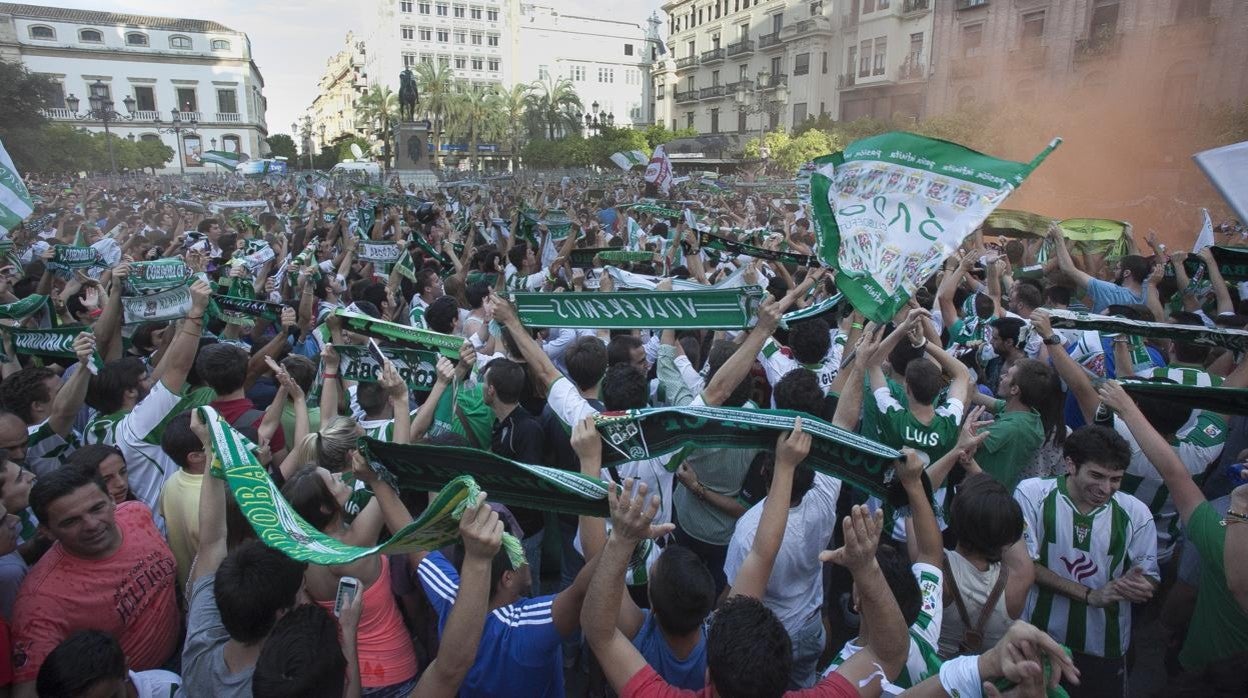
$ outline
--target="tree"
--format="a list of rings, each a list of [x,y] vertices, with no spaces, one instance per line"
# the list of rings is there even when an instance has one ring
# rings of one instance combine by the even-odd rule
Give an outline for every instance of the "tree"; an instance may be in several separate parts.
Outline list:
[[[544,132],[547,140],[554,140],[558,137],[579,133],[582,125],[580,114],[584,111],[584,107],[571,81],[566,78],[555,79],[548,76],[545,80],[535,82],[529,95],[528,110],[531,126],[536,126],[539,130],[534,134],[539,136]]]
[[[448,116],[448,131],[457,138],[461,137],[466,139],[467,151],[471,170],[476,172],[479,158],[477,147],[481,140],[494,140],[502,136],[505,130],[502,120],[502,99],[494,85],[484,86],[474,85],[465,81],[458,81],[455,96],[449,107]]]
[[[368,154],[371,150],[371,145],[368,140],[360,136],[352,134],[344,134],[332,140],[332,145],[336,152],[339,162],[349,160],[355,159],[355,155],[351,150],[351,145],[358,145],[364,154],[364,159],[368,159]]]
[[[165,166],[175,155],[174,149],[158,139],[140,139],[134,145],[137,152],[137,168],[142,169],[147,168],[152,170],[154,175],[156,169]]]
[[[420,106],[431,120],[434,149],[433,163],[436,170],[439,165],[439,160],[447,116],[455,99],[454,73],[449,64],[444,65],[439,62],[421,63],[417,64],[415,73],[421,101]]]
[[[669,130],[664,124],[657,123],[649,126],[643,132],[647,142],[651,150],[659,146],[670,142],[679,138],[686,138],[695,137],[699,134],[696,129],[690,127],[673,131]]]
[[[356,108],[360,115],[370,126],[379,130],[383,145],[383,167],[390,168],[391,141],[396,124],[399,117],[399,104],[397,95],[387,87],[373,84],[357,103]]]
[[[608,127],[601,130],[600,133],[588,139],[591,163],[607,167],[615,167],[609,157],[617,152],[638,150],[649,155],[651,150],[649,146],[644,132],[634,128],[620,128]]]
[[[292,138],[286,134],[274,134],[265,139],[270,149],[270,155],[273,157],[284,157],[293,163],[298,157],[296,146]]]
[[[46,155],[36,144],[38,138],[37,131],[47,123],[41,111],[49,106],[47,98],[52,86],[50,80],[42,75],[31,73],[20,63],[11,63],[0,60],[0,138],[21,172],[25,169],[35,169],[37,161]]]
[[[527,134],[526,127],[526,112],[527,98],[531,88],[527,85],[518,84],[502,93],[500,99],[500,110],[504,123],[504,130],[503,137],[506,142],[510,156],[512,172],[517,169],[517,161]]]

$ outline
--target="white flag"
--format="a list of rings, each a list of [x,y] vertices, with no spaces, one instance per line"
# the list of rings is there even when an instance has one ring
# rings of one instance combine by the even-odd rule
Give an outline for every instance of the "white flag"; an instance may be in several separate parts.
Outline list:
[[[655,184],[661,195],[667,196],[672,184],[673,175],[670,160],[665,151],[665,146],[661,145],[656,147],[645,172],[644,178],[646,182]]]
[[[1201,152],[1193,156],[1197,163],[1232,208],[1240,221],[1248,221],[1248,177],[1244,177],[1248,169],[1248,141]]]
[[[30,192],[23,182],[3,144],[0,142],[0,235],[7,235],[34,211]]]
[[[629,170],[633,167],[647,164],[647,159],[642,151],[638,150],[616,152],[610,156],[611,161],[625,171]]]
[[[1215,243],[1213,227],[1208,210],[1202,208],[1203,224],[1192,249],[1192,253],[1198,253],[1205,248],[1212,247]]]

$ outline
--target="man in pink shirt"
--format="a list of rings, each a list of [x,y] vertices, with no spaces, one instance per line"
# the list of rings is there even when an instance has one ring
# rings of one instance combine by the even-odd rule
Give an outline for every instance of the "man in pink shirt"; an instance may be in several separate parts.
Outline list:
[[[45,658],[63,640],[78,630],[92,629],[108,633],[119,639],[131,668],[138,671],[160,668],[174,654],[181,625],[175,597],[176,561],[153,521],[151,510],[141,502],[114,503],[96,474],[76,468],[63,468],[41,477],[30,493],[30,502],[44,532],[57,542],[31,569],[19,590],[12,619],[15,697],[35,696],[35,679]]]

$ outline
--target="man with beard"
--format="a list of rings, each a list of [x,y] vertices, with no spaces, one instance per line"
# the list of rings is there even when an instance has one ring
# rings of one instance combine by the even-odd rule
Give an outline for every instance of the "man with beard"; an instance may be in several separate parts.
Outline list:
[[[1109,306],[1114,304],[1125,305],[1144,304],[1147,289],[1150,266],[1146,259],[1138,255],[1126,255],[1119,261],[1119,270],[1114,283],[1095,278],[1076,266],[1059,227],[1054,224],[1049,229],[1049,236],[1054,242],[1059,267],[1064,274],[1073,279],[1077,287],[1085,291],[1093,313],[1101,313]]]

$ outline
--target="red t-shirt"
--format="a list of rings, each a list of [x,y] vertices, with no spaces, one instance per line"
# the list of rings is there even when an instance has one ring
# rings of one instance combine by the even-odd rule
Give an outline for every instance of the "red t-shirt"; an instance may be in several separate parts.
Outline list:
[[[620,698],[701,698],[710,695],[710,687],[705,687],[699,691],[676,688],[665,682],[648,663],[628,681],[620,692]],[[786,698],[857,698],[858,694],[849,681],[834,671],[811,688],[783,693]]]
[[[176,560],[152,519],[152,511],[142,502],[130,501],[116,505],[115,520],[123,538],[120,548],[108,558],[97,560],[77,559],[56,542],[29,572],[19,590],[14,607],[12,624],[14,680],[18,684],[35,680],[42,662],[59,643],[78,630],[93,629],[112,634],[120,643],[132,671],[159,669],[175,651],[182,625],[175,598]]]
[[[245,397],[232,400],[218,400],[210,403],[231,426],[249,410],[258,409],[250,399]],[[270,451],[275,453],[286,448],[282,429],[278,428],[271,439]],[[260,414],[251,425],[244,425],[258,428],[264,416]]]

